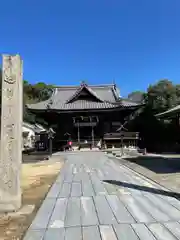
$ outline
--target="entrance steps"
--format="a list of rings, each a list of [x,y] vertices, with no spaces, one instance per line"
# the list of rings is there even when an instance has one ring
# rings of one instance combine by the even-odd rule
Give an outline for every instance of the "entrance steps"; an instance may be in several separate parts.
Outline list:
[[[87,148],[81,148],[80,150],[78,149],[74,149],[74,151],[78,151],[82,152],[89,151],[99,151],[99,148],[91,148],[93,149]]]

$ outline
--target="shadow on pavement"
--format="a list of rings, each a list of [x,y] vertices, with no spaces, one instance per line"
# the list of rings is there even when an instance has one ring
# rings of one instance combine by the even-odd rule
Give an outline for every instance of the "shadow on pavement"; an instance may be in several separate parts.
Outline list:
[[[49,160],[49,152],[45,151],[39,151],[35,152],[31,152],[27,154],[28,153],[23,153],[22,156],[22,162],[25,163],[34,163],[43,161],[48,160]]]
[[[180,172],[180,157],[171,157],[153,156],[137,156],[137,157],[130,158],[132,157],[125,157],[124,160],[126,160],[130,162],[133,162],[152,171],[156,173],[162,173],[160,174],[167,173],[175,173]]]
[[[176,192],[167,191],[160,189],[153,188],[145,186],[142,186],[130,183],[123,182],[119,181],[111,180],[106,180],[102,181],[104,182],[112,184],[119,186],[126,187],[126,188],[130,188],[141,191],[152,193],[156,194],[161,195],[172,197],[178,199],[176,200],[180,200],[180,194]]]

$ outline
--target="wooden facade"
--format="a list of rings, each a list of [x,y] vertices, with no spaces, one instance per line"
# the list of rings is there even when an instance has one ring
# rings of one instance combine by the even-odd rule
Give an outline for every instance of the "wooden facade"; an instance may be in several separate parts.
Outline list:
[[[82,84],[76,88],[75,86],[69,87],[60,87],[54,90],[54,93],[49,100],[36,104],[28,105],[29,110],[46,119],[49,124],[56,132],[53,145],[58,148],[65,144],[70,138],[74,145],[91,145],[95,148],[100,142],[105,144],[111,142],[121,143],[121,135],[117,131],[124,123],[128,116],[132,118],[132,114],[142,107],[142,105],[119,98],[119,90],[113,85],[93,86],[89,86],[85,84]],[[136,133],[129,133],[130,129],[124,128],[124,137],[127,141],[134,140]],[[108,134],[112,138],[107,138]]]

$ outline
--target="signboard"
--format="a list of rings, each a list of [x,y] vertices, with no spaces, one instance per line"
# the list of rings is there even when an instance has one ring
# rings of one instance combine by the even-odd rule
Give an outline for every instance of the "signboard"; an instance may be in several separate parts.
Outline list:
[[[90,126],[93,127],[97,125],[97,122],[82,122],[78,123],[75,123],[74,126],[77,127],[79,126],[80,127]]]

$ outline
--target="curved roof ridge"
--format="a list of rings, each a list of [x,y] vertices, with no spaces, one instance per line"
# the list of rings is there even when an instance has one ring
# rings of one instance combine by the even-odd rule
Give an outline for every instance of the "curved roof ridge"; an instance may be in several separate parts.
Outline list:
[[[114,96],[116,100],[118,100],[120,96],[119,95],[117,90],[118,89],[113,87],[112,90]]]
[[[96,84],[98,85],[91,84],[93,85],[89,84],[85,84],[89,87],[95,88],[93,87],[98,88],[108,87],[112,87],[115,85],[113,84],[98,84],[100,85]],[[76,89],[74,88],[78,88],[82,85],[60,85],[62,86],[57,86],[54,88],[60,89],[65,88],[70,89],[68,88]]]
[[[102,102],[104,102],[104,100],[102,100],[98,94],[92,90],[92,88],[88,86],[85,86],[87,90],[99,100]]]
[[[91,88],[91,87],[85,84],[84,84],[80,86],[75,92],[66,102],[66,103],[70,103],[74,98],[78,97],[78,96],[81,92],[84,88],[85,89],[97,99],[102,102],[104,101],[97,95],[98,94],[94,92]]]

